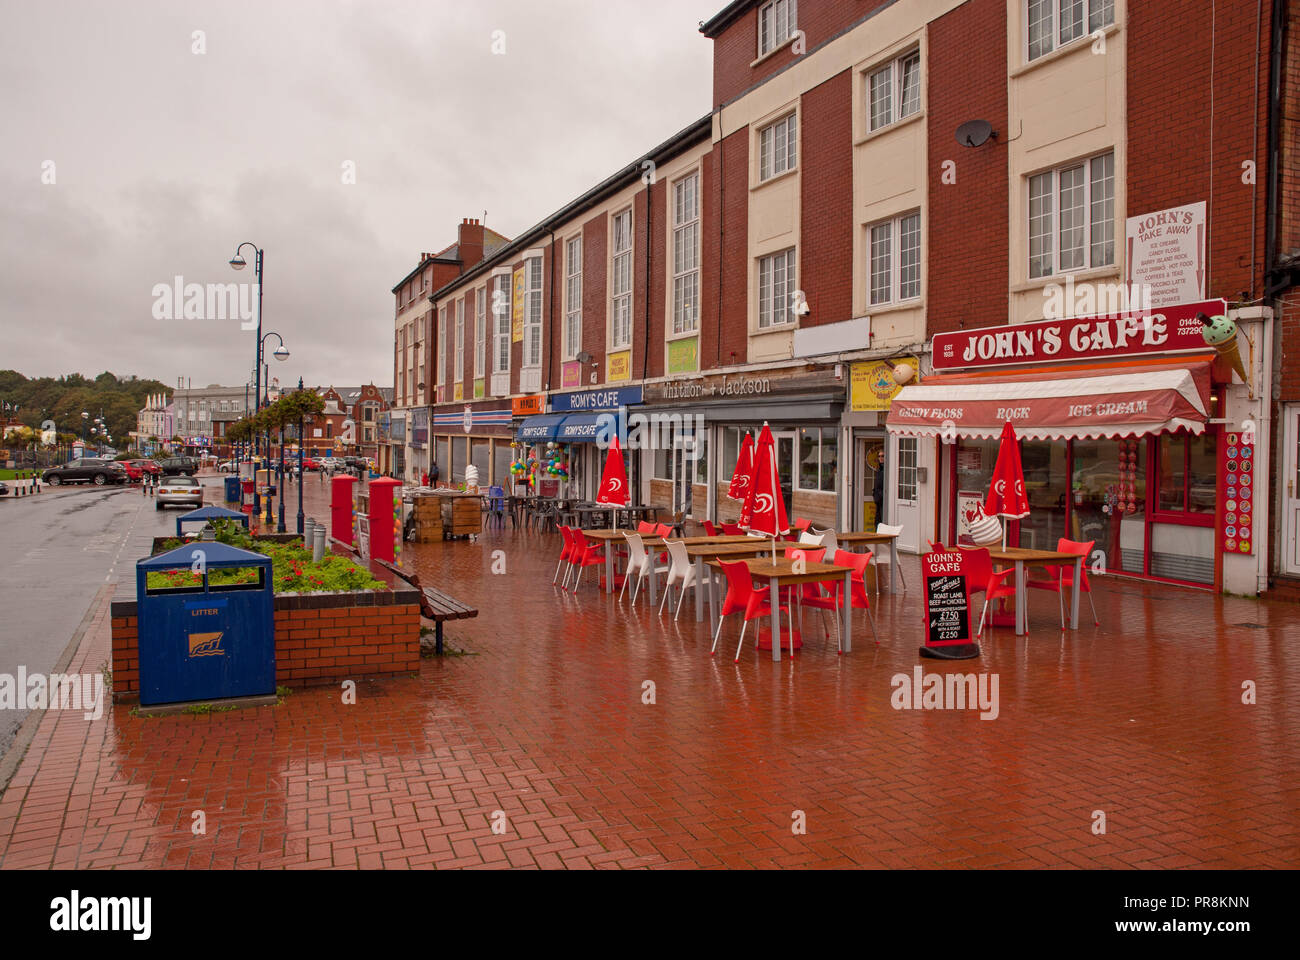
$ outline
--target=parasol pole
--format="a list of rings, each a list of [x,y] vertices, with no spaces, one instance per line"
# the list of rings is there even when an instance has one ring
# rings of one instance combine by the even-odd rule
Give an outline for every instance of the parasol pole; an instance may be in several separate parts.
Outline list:
[[[774,568],[777,562],[775,542],[776,542],[776,521],[779,514],[776,503],[775,497],[780,496],[776,467],[776,460],[775,443],[771,450],[771,480],[773,495],[773,532],[771,540],[772,554],[772,564]],[[779,646],[779,637],[776,642]]]

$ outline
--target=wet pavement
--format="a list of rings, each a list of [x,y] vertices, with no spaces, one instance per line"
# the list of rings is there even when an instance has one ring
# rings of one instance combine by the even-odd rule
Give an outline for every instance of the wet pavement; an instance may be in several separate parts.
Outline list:
[[[921,660],[922,613],[917,558],[902,558],[910,593],[882,597],[875,610],[881,645],[872,642],[857,614],[855,651],[840,658],[812,610],[805,614],[804,648],[778,665],[751,646],[732,664],[738,625],[723,627],[725,655],[710,659],[708,623],[672,619],[598,592],[590,575],[576,596],[551,586],[560,538],[512,531],[508,523],[477,540],[404,546],[403,563],[431,584],[480,609],[478,619],[447,623],[448,643],[461,654],[423,661],[418,676],[359,684],[354,706],[335,687],[297,689],[277,707],[143,720],[119,705],[97,720],[50,710],[0,803],[0,867],[852,867],[1283,867],[1300,865],[1300,746],[1294,737],[1300,706],[1285,678],[1297,670],[1300,607],[1126,581],[1094,580],[1100,625],[1060,634],[1055,597],[1030,593],[1031,636],[1019,639],[1006,627],[985,635],[981,659],[951,663]],[[998,675],[997,719],[981,720],[977,710],[894,710],[895,674],[910,678],[919,664],[926,673]],[[101,605],[73,661],[95,671],[109,653],[107,607]],[[325,489],[307,478],[308,512],[323,518]],[[194,834],[199,811],[207,832]]]

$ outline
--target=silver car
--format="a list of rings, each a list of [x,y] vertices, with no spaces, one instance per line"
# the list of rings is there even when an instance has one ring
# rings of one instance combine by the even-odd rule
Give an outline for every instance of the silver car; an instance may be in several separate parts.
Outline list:
[[[161,477],[155,495],[155,510],[162,510],[164,506],[174,504],[198,507],[203,506],[203,497],[202,488],[198,480],[187,475],[178,475]]]

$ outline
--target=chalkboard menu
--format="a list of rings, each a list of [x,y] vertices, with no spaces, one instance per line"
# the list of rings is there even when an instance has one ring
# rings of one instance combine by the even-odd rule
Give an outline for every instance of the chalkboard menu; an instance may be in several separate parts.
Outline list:
[[[934,551],[922,557],[923,573],[925,586],[926,642],[927,647],[970,643],[969,598],[964,556],[959,552]]]

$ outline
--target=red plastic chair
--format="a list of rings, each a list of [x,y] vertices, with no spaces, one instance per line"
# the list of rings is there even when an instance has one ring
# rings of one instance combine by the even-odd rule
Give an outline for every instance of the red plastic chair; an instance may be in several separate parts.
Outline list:
[[[976,549],[963,549],[967,568],[969,589],[969,593],[984,592],[985,598],[976,635],[977,640],[981,635],[990,604],[1004,598],[1014,597],[1016,592],[1014,583],[1006,584],[1006,578],[1015,574],[1012,568],[995,573],[990,552],[986,547]]]
[[[780,597],[783,602],[787,602],[792,599],[799,601],[806,597],[823,596],[820,583],[807,583],[782,587],[780,589]],[[821,563],[826,553],[826,547],[796,546],[783,547],[783,554],[786,559],[796,559],[796,555],[802,555],[807,563]]]
[[[1065,629],[1063,598],[1065,585],[1073,585],[1074,577],[1074,565],[1051,565],[1044,568],[1051,579],[1047,580],[1027,579],[1026,586],[1031,588],[1058,592],[1058,604],[1060,609],[1061,627]],[[1077,542],[1062,538],[1058,542],[1057,551],[1090,557],[1096,541]],[[1088,597],[1096,626],[1100,625],[1091,596],[1090,585],[1085,564],[1082,571],[1082,590]]]
[[[796,531],[802,532],[808,529],[811,525],[811,521],[805,518],[795,518],[793,526]]]
[[[707,536],[713,537],[718,536],[718,530],[710,520],[703,520],[702,524],[705,530]]]
[[[946,548],[941,542],[937,542],[932,540],[927,540],[932,552],[946,552]]]
[[[748,622],[757,617],[771,616],[771,609],[769,601],[770,587],[755,587],[747,565],[740,561],[734,562],[720,561],[720,565],[726,576],[728,588],[720,614],[711,652],[711,657],[715,653],[717,644],[725,617],[733,613],[743,613],[743,624],[734,662],[739,662],[739,656]],[[791,620],[790,648],[793,653],[793,624]],[[787,606],[779,606],[778,610],[789,617]],[[780,642],[778,636],[773,642]]]
[[[875,642],[879,646],[878,636],[865,585],[865,571],[872,558],[872,552],[859,553],[837,550],[833,561],[835,565],[853,568],[850,584],[850,609],[863,609],[867,611]],[[841,579],[822,582],[831,589],[828,595],[803,598],[803,604],[812,607],[837,613],[843,609],[843,584]],[[838,616],[836,622],[837,650],[842,656],[842,642]]]
[[[643,535],[654,534],[656,529],[656,523],[643,520],[637,523],[637,532]]]
[[[743,532],[738,524],[730,523],[732,524],[724,523],[721,526],[723,534],[729,536],[743,535]]]
[[[603,547],[598,541],[588,541],[581,530],[573,529],[571,533],[574,539],[574,553],[570,565],[578,568],[578,575],[572,592],[576,593],[581,580],[583,570],[587,567],[605,563],[605,555]]]
[[[573,553],[573,540],[571,528],[567,526],[562,525],[558,528],[562,538],[563,546],[553,580],[553,586],[559,577],[560,568],[568,561],[571,565]],[[571,567],[565,571],[564,584],[561,588],[567,587],[567,581],[571,571]]]

